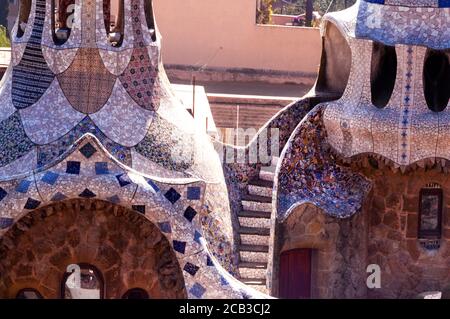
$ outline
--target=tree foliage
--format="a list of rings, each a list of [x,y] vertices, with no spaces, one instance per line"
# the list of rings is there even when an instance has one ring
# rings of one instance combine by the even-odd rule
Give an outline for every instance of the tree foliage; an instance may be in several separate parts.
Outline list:
[[[10,47],[10,42],[8,38],[7,33],[6,27],[0,25],[0,47]]]
[[[313,0],[313,5],[314,11],[318,11],[320,14],[324,14],[329,8],[329,11],[337,11],[342,10],[349,7],[354,4],[357,0]],[[280,14],[293,15],[297,15],[306,13],[306,8],[307,0],[280,0],[279,4],[275,10],[274,8],[274,13]]]
[[[273,3],[278,0],[258,0],[256,21],[259,24],[269,24],[271,21],[271,14],[273,14]]]

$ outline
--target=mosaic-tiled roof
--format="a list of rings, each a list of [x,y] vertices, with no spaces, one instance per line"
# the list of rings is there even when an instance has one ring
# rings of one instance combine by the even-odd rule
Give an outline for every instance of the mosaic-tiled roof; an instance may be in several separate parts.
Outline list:
[[[418,0],[414,1],[400,0],[358,0],[355,5],[345,10],[337,12],[329,13],[324,17],[324,21],[329,21],[335,23],[338,27],[346,36],[372,40],[384,43],[390,45],[402,44],[417,45],[421,45],[437,49],[445,49],[450,48],[450,1],[445,0]]]
[[[195,177],[215,182],[220,179],[221,168],[219,162],[211,158],[214,151],[204,131],[195,126],[193,119],[172,93],[160,59],[160,36],[152,37],[146,19],[144,1],[136,0],[127,0],[124,7],[124,29],[123,40],[120,46],[113,46],[106,37],[103,8],[100,1],[76,1],[75,18],[68,40],[62,46],[54,43],[51,25],[51,1],[33,0],[29,19],[22,37],[17,35],[18,21],[12,31],[12,61],[1,83],[0,96],[0,179],[44,166],[54,161],[75,141],[87,133],[95,135],[113,156],[126,165],[148,174],[171,178]]]

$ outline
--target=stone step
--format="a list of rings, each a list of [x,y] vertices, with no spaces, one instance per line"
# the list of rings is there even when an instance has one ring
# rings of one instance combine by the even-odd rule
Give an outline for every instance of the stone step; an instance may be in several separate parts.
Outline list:
[[[271,166],[272,166],[276,167],[277,166],[280,159],[279,157],[273,156],[271,160]]]
[[[263,203],[272,203],[272,197],[256,195],[249,194],[245,194],[241,197],[243,201],[247,201]]]
[[[268,228],[249,227],[240,227],[238,231],[239,234],[254,235],[265,236],[269,236],[270,234],[270,229]]]
[[[269,249],[270,248],[266,245],[239,245],[239,250],[242,252],[259,252],[268,253]]]
[[[245,251],[241,251],[239,252],[240,262],[259,262],[264,263],[262,262],[267,262],[268,258],[268,253],[264,252],[255,252]]]
[[[254,179],[248,182],[249,185],[252,185],[261,187],[270,188],[272,189],[273,187],[273,181],[269,181],[258,179]]]
[[[248,193],[251,195],[255,195],[267,197],[272,197],[272,188],[269,188],[260,186],[252,185],[248,185]]]
[[[266,181],[270,181],[273,182],[274,180],[274,176],[275,176],[274,172],[268,171],[261,169],[259,174],[259,178]]]
[[[239,265],[239,272],[240,278],[265,278],[267,274],[267,269],[265,268],[251,268],[241,267],[241,265]]]
[[[264,278],[240,278],[240,281],[248,285],[266,285],[266,279]]]
[[[240,262],[239,265],[239,267],[245,268],[262,269],[267,269],[268,264],[266,263],[268,262]]]
[[[251,235],[240,234],[240,244],[249,245],[269,245],[269,236]]]
[[[241,227],[249,227],[266,228],[270,229],[271,220],[269,219],[258,218],[238,217],[239,221]]]
[[[246,285],[264,294],[269,294],[268,290],[266,286],[267,285],[253,285],[250,284]]]
[[[242,209],[246,211],[260,211],[270,213],[272,212],[272,203],[268,203],[243,200],[242,203]]]
[[[238,213],[238,217],[258,218],[262,218],[269,219],[271,218],[271,214],[270,212],[258,211],[247,211],[243,210]]]

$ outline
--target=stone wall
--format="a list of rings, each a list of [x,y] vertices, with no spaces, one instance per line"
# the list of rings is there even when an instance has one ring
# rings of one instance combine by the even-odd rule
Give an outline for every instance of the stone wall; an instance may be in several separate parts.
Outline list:
[[[369,230],[368,263],[380,264],[381,270],[381,289],[370,290],[368,296],[372,298],[411,298],[422,292],[440,290],[450,283],[450,182],[448,175],[435,169],[420,169],[404,174],[398,172],[394,173],[389,168],[362,168],[363,173],[374,181],[373,189],[365,204],[364,211],[370,221]],[[420,189],[430,183],[437,183],[442,187],[444,195],[443,201],[442,236],[439,249],[431,250],[424,248],[418,238],[418,217]]]
[[[35,288],[46,298],[60,298],[61,281],[67,265],[77,263],[88,263],[99,269],[105,279],[105,298],[120,298],[130,288],[141,288],[147,291],[151,298],[187,298],[183,276],[175,255],[169,243],[156,226],[137,213],[112,204],[96,200],[82,200],[61,202],[39,209],[25,216],[10,229],[0,240],[0,298],[14,298],[22,288]]]
[[[313,249],[312,260],[312,286],[311,292],[313,298],[362,298],[366,296],[366,284],[365,265],[367,246],[365,231],[367,224],[362,214],[356,214],[351,218],[342,220],[328,216],[321,209],[309,204],[297,207],[283,223],[278,225],[276,243],[273,282],[275,296],[278,288],[279,256],[284,251],[300,248],[308,248]]]

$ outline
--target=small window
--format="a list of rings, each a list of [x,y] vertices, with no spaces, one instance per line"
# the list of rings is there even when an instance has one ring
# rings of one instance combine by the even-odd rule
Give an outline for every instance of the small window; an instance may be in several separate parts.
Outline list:
[[[75,0],[51,0],[53,14],[51,22],[52,24],[52,33],[54,42],[58,45],[62,45],[69,39],[72,28],[73,27],[75,10]]]
[[[43,299],[42,295],[36,289],[30,288],[26,288],[19,291],[16,296],[16,299]]]
[[[443,192],[439,185],[435,184],[431,184],[423,188],[420,193],[419,214],[418,226],[419,228],[418,237],[422,239],[439,239],[441,235],[442,207],[443,197]]]
[[[61,295],[62,299],[103,299],[104,295],[104,281],[101,272],[94,266],[87,264],[76,264],[68,266],[62,282],[62,290]]]
[[[138,288],[134,288],[129,290],[123,295],[122,299],[149,299],[149,295],[148,294],[144,289]]]
[[[450,65],[448,56],[446,52],[429,49],[426,54],[423,73],[424,92],[427,104],[429,109],[435,112],[440,112],[444,110],[449,102],[450,94]]]
[[[17,32],[17,37],[19,38],[23,36],[25,32],[26,26],[27,26],[31,10],[31,6],[32,2],[31,0],[20,0],[19,7],[19,18]]]
[[[112,46],[116,47],[120,47],[123,41],[124,37],[124,0],[104,0],[103,3],[104,18],[105,28],[108,38]]]
[[[373,43],[371,66],[371,88],[372,104],[379,108],[385,107],[389,102],[395,86],[397,70],[397,58],[396,51],[394,46],[388,46],[377,42]]]

